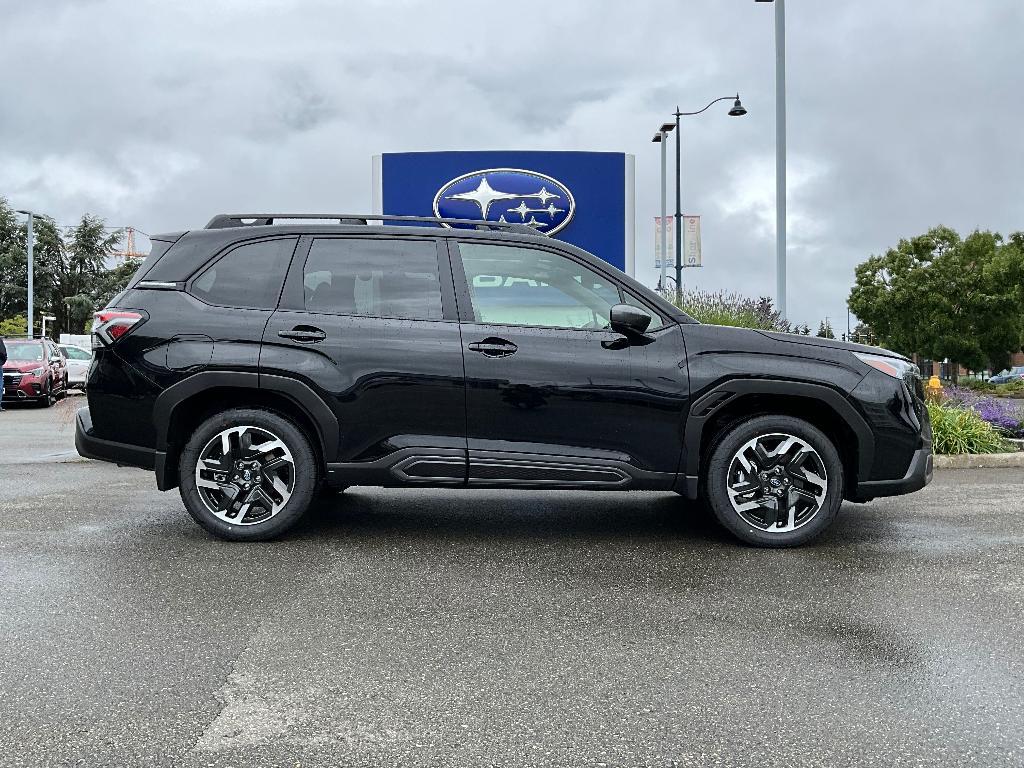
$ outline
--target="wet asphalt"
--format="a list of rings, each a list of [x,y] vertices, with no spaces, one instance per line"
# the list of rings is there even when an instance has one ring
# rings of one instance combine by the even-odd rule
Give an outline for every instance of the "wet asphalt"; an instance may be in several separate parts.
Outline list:
[[[1019,470],[944,470],[929,488],[912,496],[845,506],[837,523],[812,546],[767,552],[738,545],[703,514],[670,494],[353,489],[315,507],[295,532],[275,544],[230,544],[214,540],[189,520],[176,493],[159,494],[149,473],[74,459],[71,414],[81,397],[49,410],[20,409],[0,414],[0,766],[380,766],[652,766],[1023,765],[1024,755],[1024,480]]]

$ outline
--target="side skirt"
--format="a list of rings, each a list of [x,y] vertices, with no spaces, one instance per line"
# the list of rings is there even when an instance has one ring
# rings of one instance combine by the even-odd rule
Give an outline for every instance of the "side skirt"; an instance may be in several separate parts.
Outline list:
[[[457,449],[419,448],[405,448],[371,462],[331,463],[327,465],[327,482],[332,485],[366,485],[392,487],[400,486],[547,489],[630,490],[672,490],[677,475],[643,470],[623,461],[590,457],[493,451],[470,451],[468,465],[463,452]]]

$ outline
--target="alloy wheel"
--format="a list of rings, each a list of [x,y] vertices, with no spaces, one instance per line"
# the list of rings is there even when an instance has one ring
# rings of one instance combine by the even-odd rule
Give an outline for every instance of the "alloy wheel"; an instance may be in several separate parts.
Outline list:
[[[816,450],[801,438],[785,433],[772,433],[755,437],[742,445],[730,461],[727,480],[728,496],[734,510],[747,524],[769,533],[782,533],[796,530],[810,521],[824,506],[827,492],[828,480],[823,460]]]
[[[268,430],[252,426],[239,426],[222,430],[208,442],[201,452],[196,466],[195,479],[199,496],[209,511],[222,521],[236,525],[253,525],[267,521],[279,513],[291,497],[295,482],[295,465],[290,451],[281,439]]]

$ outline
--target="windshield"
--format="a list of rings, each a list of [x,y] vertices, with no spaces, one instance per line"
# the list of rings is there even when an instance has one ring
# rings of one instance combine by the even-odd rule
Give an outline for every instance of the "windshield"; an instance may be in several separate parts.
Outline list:
[[[42,345],[38,344],[26,343],[11,344],[7,344],[8,360],[24,362],[29,361],[42,361],[43,357]]]

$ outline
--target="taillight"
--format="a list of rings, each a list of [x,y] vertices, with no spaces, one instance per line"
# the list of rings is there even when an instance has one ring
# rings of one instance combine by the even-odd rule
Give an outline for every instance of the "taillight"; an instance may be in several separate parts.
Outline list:
[[[127,311],[103,310],[95,313],[92,328],[92,348],[96,349],[112,345],[125,336],[137,325],[145,319],[144,315],[138,312]]]

